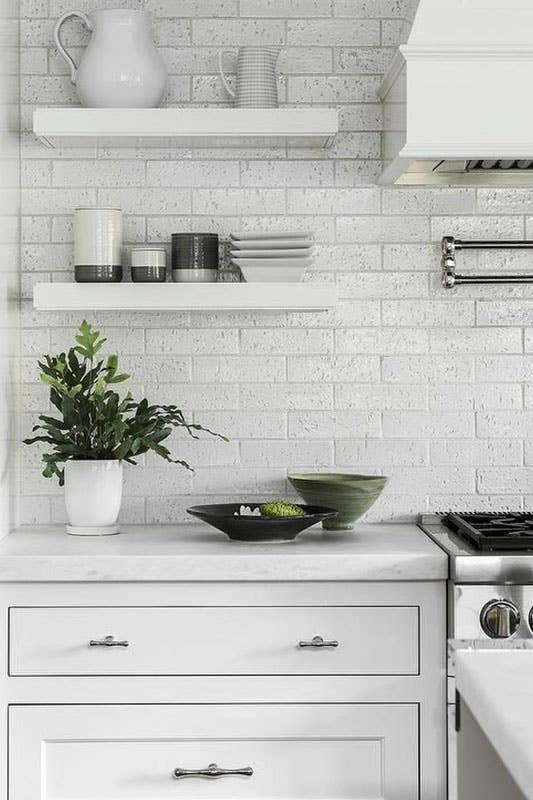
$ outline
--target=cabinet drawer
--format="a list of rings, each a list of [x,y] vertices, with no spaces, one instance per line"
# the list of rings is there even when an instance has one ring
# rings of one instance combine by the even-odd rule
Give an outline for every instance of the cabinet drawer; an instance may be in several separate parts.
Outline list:
[[[271,607],[148,607],[10,608],[10,675],[289,675],[336,674],[371,675],[410,675],[418,673],[418,608],[413,606]],[[325,643],[337,642],[337,646],[320,646],[314,637],[322,637]],[[121,645],[105,646],[105,638],[110,636]]]
[[[15,706],[10,709],[10,800],[165,800],[183,797],[189,800],[248,800],[324,800],[414,800],[418,795],[418,717],[416,705],[334,704],[330,705],[268,705],[42,706]],[[215,780],[200,776],[175,778],[175,770],[202,770],[215,763],[220,769],[245,770],[250,774],[224,776]]]

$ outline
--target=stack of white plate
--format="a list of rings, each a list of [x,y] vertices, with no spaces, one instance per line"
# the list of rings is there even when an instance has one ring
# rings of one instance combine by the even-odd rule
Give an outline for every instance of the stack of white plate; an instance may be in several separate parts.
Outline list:
[[[285,232],[281,233],[263,232],[230,234],[230,250],[232,263],[240,268],[246,282],[297,282],[301,280],[307,268],[312,265],[314,254],[314,241],[313,234],[309,232]]]

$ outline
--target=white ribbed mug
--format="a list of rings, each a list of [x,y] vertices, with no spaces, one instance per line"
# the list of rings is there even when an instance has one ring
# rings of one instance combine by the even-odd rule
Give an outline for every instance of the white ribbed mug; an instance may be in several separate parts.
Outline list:
[[[230,86],[224,71],[223,60],[226,54],[234,55],[234,50],[224,50],[219,53],[219,73],[224,87],[234,102],[234,106],[242,108],[251,107],[274,108],[278,107],[277,76],[277,62],[281,47],[268,47],[246,46],[238,49],[235,92]]]

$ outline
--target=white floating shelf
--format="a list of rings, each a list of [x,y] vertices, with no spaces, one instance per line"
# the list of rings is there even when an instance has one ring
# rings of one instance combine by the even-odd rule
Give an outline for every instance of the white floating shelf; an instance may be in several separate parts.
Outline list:
[[[67,310],[194,311],[276,311],[281,310],[304,311],[324,311],[335,306],[337,302],[336,287],[305,283],[221,283],[187,284],[165,283],[160,284],[140,283],[98,284],[68,283],[39,283],[34,288],[34,305],[36,309],[55,311]]]
[[[339,128],[338,110],[334,109],[313,108],[244,109],[222,108],[179,108],[145,109],[52,107],[35,109],[33,119],[34,132],[48,147],[81,146],[97,143],[102,145],[131,146],[233,147],[260,147],[282,145],[326,147],[331,143]]]

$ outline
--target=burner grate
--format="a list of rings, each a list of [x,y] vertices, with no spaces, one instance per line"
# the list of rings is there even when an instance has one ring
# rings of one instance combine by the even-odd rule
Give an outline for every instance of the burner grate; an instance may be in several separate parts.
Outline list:
[[[533,513],[523,512],[479,513],[459,513],[451,512],[444,515],[443,521],[446,526],[462,539],[467,541],[475,548],[480,551],[526,551],[533,550]]]

